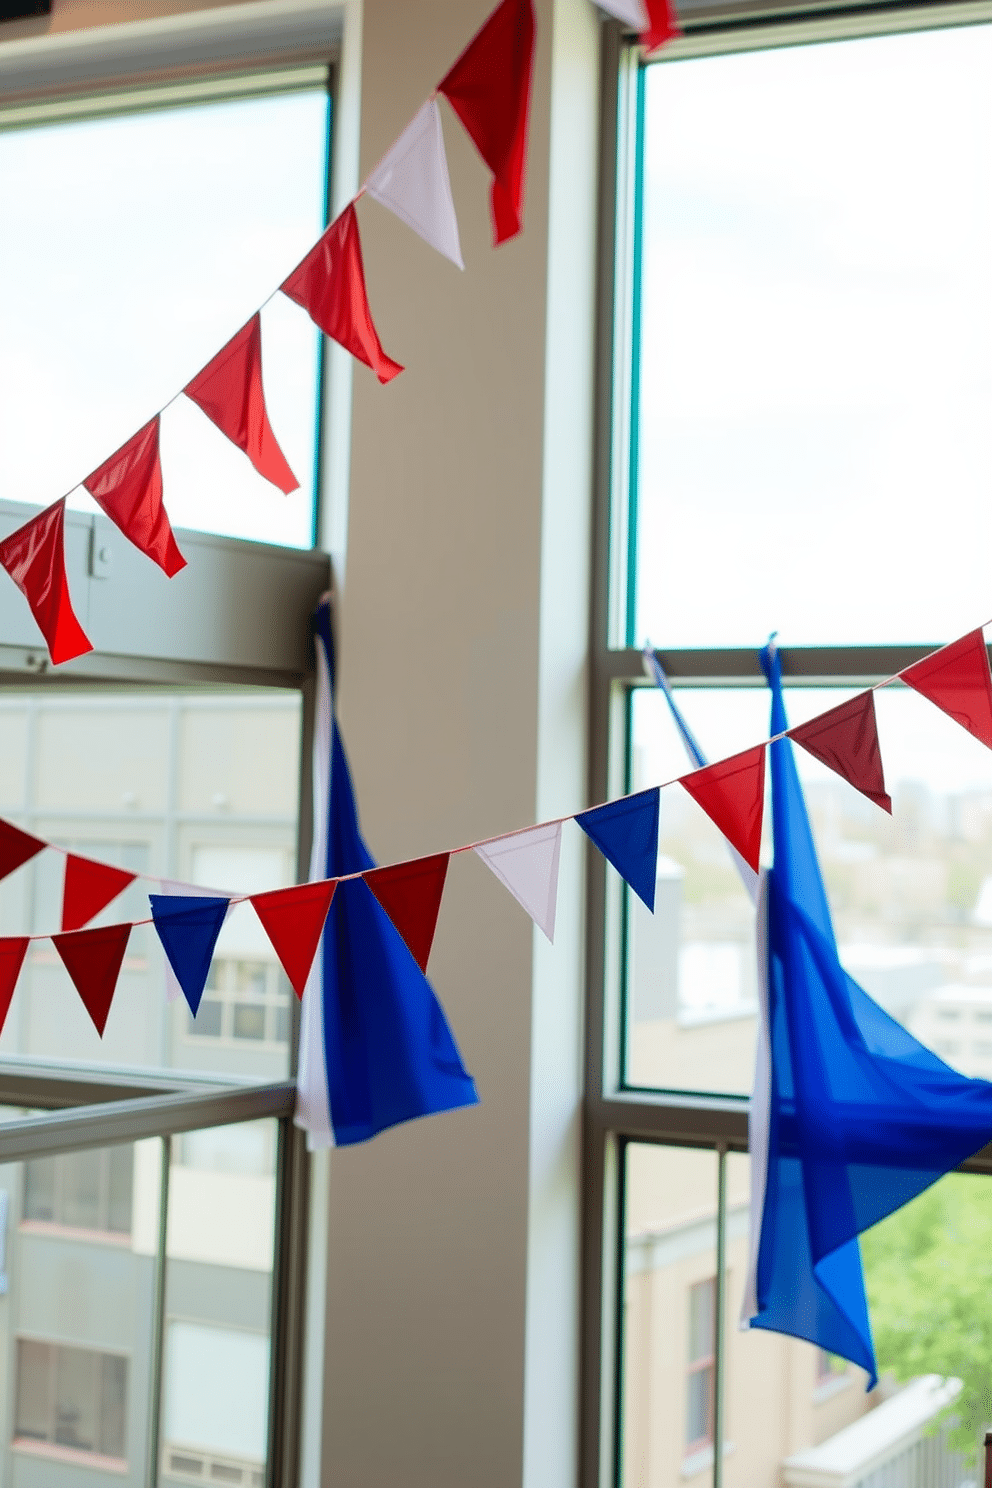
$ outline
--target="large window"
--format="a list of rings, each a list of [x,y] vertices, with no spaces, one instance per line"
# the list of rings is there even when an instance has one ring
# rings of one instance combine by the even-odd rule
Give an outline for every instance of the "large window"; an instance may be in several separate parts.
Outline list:
[[[685,37],[650,64],[618,41],[618,90],[603,116],[617,127],[612,314],[611,480],[603,481],[598,670],[592,799],[669,781],[691,768],[661,693],[645,684],[638,648],[651,641],[704,752],[718,759],[767,738],[769,701],[756,655],[772,630],[780,631],[790,722],[799,723],[981,623],[992,611],[987,578],[972,545],[983,545],[992,448],[985,436],[992,306],[981,265],[992,255],[992,146],[985,75],[992,52],[992,19],[939,29],[948,13],[863,6],[858,18],[757,23],[745,5],[727,22],[684,6]],[[883,1223],[864,1246],[884,1386],[867,1398],[863,1374],[797,1340],[736,1331],[746,1269],[749,1191],[746,1102],[753,1078],[757,993],[754,914],[719,831],[679,788],[663,791],[655,916],[593,864],[594,979],[589,1052],[589,1226],[598,1241],[590,1264],[586,1403],[600,1424],[585,1443],[587,1482],[637,1488],[804,1483],[843,1468],[848,1483],[965,1481],[973,1476],[984,1362],[946,1345],[948,1327],[928,1326],[924,1271],[904,1263],[917,1242],[940,1261],[948,1314],[968,1305],[967,1270],[992,1203],[983,1178],[949,1178],[927,1205]],[[876,696],[891,819],[797,749],[796,753],[845,967],[894,1017],[968,1075],[992,1075],[992,754],[913,693],[892,687]],[[898,1317],[921,1319],[911,1349]]]

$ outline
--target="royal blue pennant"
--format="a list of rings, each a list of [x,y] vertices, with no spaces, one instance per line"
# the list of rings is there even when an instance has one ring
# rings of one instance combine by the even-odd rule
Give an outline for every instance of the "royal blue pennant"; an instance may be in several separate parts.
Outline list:
[[[654,911],[657,871],[660,810],[660,787],[649,789],[591,809],[578,814],[575,819],[599,849],[650,911]]]
[[[228,898],[149,895],[153,920],[164,950],[194,1017],[197,1013],[209,972],[214,949],[229,906]]]

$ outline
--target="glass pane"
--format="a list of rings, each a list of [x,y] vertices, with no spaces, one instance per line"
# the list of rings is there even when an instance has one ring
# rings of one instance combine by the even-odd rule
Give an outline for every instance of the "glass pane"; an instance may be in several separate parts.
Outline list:
[[[43,1158],[30,1161],[24,1164],[24,1219],[52,1223],[55,1219],[55,1198],[56,1158]]]
[[[59,1160],[62,1196],[60,1220],[65,1226],[95,1230],[101,1227],[101,1181],[104,1165],[100,1151],[88,1151],[64,1155]]]
[[[264,1481],[267,1444],[271,1272],[275,1211],[276,1122],[265,1121],[186,1134],[172,1143],[173,1163],[170,1175],[165,1349],[163,1379],[161,1469],[166,1480],[235,1483],[242,1488],[260,1488]]]
[[[50,1401],[52,1368],[52,1350],[50,1346],[29,1340],[19,1340],[17,1346],[17,1398],[15,1436],[43,1441],[49,1439],[51,1427]]]
[[[66,1347],[55,1349],[55,1371],[54,1440],[56,1444],[90,1452],[98,1450],[97,1402],[96,1401],[100,1361],[92,1351]]]
[[[875,694],[880,740],[893,810],[891,818],[799,748],[794,750],[828,892],[842,963],[855,980],[923,1041],[968,1075],[992,1076],[992,755],[974,738],[909,689],[885,689]],[[680,787],[662,792],[657,910],[652,918],[636,900],[628,906],[627,1077],[630,1084],[747,1093],[752,1084],[757,983],[753,908],[738,879],[721,833]],[[759,690],[682,690],[677,697],[706,755],[717,759],[768,737],[768,694]],[[685,774],[688,765],[661,693],[652,689],[634,694],[632,720],[634,789]],[[801,722],[852,694],[836,690],[789,689],[785,698],[791,724]],[[764,856],[772,857],[768,784]]]
[[[132,1220],[133,1164],[133,1147],[126,1146],[109,1149],[107,1155],[108,1177],[108,1201],[107,1230],[124,1234],[130,1233]]]
[[[4,273],[19,289],[0,307],[0,334],[7,353],[0,416],[8,492],[46,505],[74,487],[168,402],[248,319],[318,238],[323,225],[329,95],[319,88],[297,94],[176,108],[4,133],[0,189],[9,209],[4,239]],[[188,399],[178,398],[163,413],[161,439],[167,505],[173,525],[302,547],[312,544],[317,336],[306,314],[278,294],[262,313],[265,394],[273,428],[301,487],[287,498],[257,475],[248,461]],[[78,491],[70,504],[96,511],[89,497]]]
[[[992,26],[975,26],[666,62],[646,69],[642,325],[638,430],[637,594],[634,639],[672,647],[736,645],[781,623],[786,644],[939,641],[965,632],[988,616],[987,493],[992,475],[992,436],[984,412],[992,399],[992,301],[987,266],[992,254]],[[878,538],[884,532],[885,572],[899,582],[880,580]]]

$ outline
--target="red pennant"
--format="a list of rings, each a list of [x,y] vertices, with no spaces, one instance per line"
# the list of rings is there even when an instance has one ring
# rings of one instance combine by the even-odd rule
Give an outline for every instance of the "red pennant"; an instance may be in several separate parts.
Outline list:
[[[645,0],[649,21],[648,30],[641,35],[641,41],[649,55],[670,39],[682,33],[677,22],[671,0]]]
[[[405,369],[384,352],[373,322],[367,296],[358,223],[353,203],[349,205],[325,232],[312,250],[281,286],[282,291],[304,308],[319,328],[374,371],[383,385]]]
[[[495,246],[521,232],[528,125],[535,38],[535,20],[532,0],[504,0],[489,17],[437,88],[446,96],[492,174],[491,203]]]
[[[47,843],[4,821],[0,821],[0,879],[4,878],[45,848]]]
[[[269,422],[264,399],[260,315],[256,314],[185,388],[185,392],[232,442],[246,454],[258,473],[286,494],[298,488],[299,484],[285,458]]]
[[[878,734],[873,692],[869,690],[788,731],[789,736],[815,757],[888,812],[892,809],[890,796],[886,793]]]
[[[128,924],[116,924],[111,926],[56,935],[51,938],[99,1034],[103,1034],[132,927]]]
[[[301,1000],[337,883],[331,879],[250,896],[250,900],[297,995]]]
[[[745,860],[758,872],[764,801],[765,745],[761,745],[681,777],[680,782],[710,817]]]
[[[20,972],[30,941],[29,937],[10,937],[0,939],[0,1031],[2,1031]]]
[[[185,566],[186,562],[178,548],[163,503],[163,492],[159,445],[159,415],[152,420],[82,483],[105,512],[131,542],[154,561],[171,578]]]
[[[64,546],[65,499],[63,498],[31,519],[0,543],[0,563],[24,594],[36,621],[44,636],[53,663],[57,665],[93,650],[72,608],[65,565]]]
[[[67,854],[63,892],[62,931],[68,932],[80,929],[92,919],[136,878],[136,874],[71,854]]]
[[[435,932],[446,876],[450,854],[444,853],[413,861],[369,871],[364,874],[365,881],[401,936],[422,971],[426,970]]]
[[[899,674],[903,681],[927,698],[987,746],[992,748],[992,683],[987,652],[982,631],[978,629],[907,668]]]

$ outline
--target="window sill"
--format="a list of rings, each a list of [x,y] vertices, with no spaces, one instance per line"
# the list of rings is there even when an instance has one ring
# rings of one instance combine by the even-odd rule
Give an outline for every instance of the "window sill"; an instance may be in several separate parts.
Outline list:
[[[813,1390],[812,1399],[815,1405],[827,1402],[850,1387],[854,1382],[854,1375],[850,1372],[845,1372],[827,1378],[817,1383]]]
[[[131,1234],[62,1225],[58,1223],[34,1220],[22,1220],[18,1227],[21,1234],[109,1246],[113,1248],[129,1250],[131,1246]]]
[[[27,1438],[15,1437],[12,1442],[12,1449],[19,1453],[69,1465],[86,1467],[94,1470],[113,1473],[125,1476],[128,1471],[128,1462],[124,1459],[102,1455],[94,1452],[69,1448]]]
[[[709,1472],[713,1469],[714,1457],[714,1452],[712,1444],[708,1444],[684,1456],[680,1469],[680,1478],[687,1479],[694,1477],[705,1471]],[[724,1442],[723,1449],[723,1458],[727,1457],[733,1453],[736,1445],[732,1442]]]

